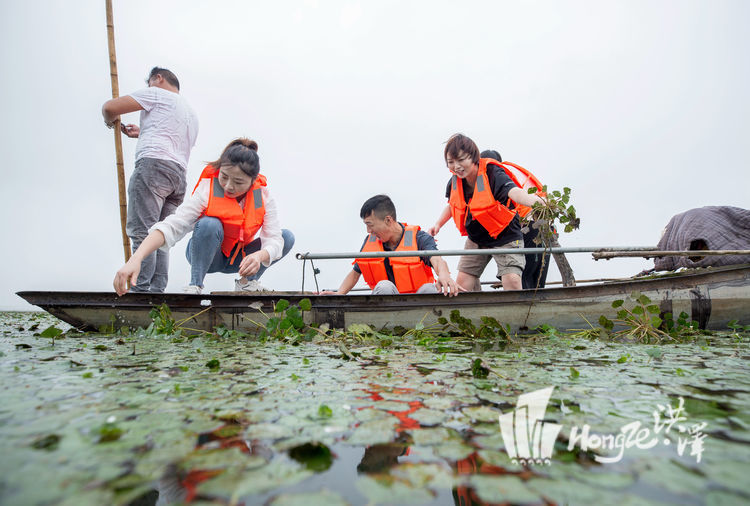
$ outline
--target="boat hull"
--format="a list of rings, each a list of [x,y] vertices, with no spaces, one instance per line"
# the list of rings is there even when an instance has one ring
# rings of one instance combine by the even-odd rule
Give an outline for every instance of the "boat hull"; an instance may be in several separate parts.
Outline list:
[[[675,315],[684,312],[703,329],[725,330],[730,320],[738,320],[740,324],[750,324],[750,265],[695,270],[695,271],[623,282],[532,290],[465,293],[451,298],[436,294],[375,296],[371,295],[322,296],[297,292],[263,292],[252,294],[224,292],[201,295],[175,294],[129,294],[119,297],[115,293],[97,292],[18,292],[19,296],[79,329],[90,330],[147,327],[151,322],[149,312],[155,305],[168,304],[175,320],[184,320],[184,328],[209,331],[220,325],[236,330],[255,332],[266,320],[265,314],[273,313],[274,302],[284,298],[294,305],[304,298],[311,300],[312,310],[303,314],[308,323],[327,324],[334,328],[345,328],[354,323],[372,324],[376,328],[413,327],[420,321],[426,326],[436,323],[439,317],[449,317],[451,311],[457,308],[463,316],[479,324],[482,316],[490,316],[511,327],[513,332],[523,332],[544,324],[563,330],[585,329],[598,324],[600,315],[614,319],[616,311],[611,306],[613,301],[627,298],[633,291],[644,294],[660,307],[662,314],[669,312]]]

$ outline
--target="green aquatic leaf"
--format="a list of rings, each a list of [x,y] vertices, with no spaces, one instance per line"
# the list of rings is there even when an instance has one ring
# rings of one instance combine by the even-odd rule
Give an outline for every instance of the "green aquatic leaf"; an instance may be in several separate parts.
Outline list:
[[[515,476],[491,476],[476,474],[471,476],[469,482],[481,500],[486,503],[496,504],[505,503],[516,504],[537,503],[541,502],[541,496],[527,487],[521,479]]]
[[[321,418],[330,418],[333,416],[333,412],[330,407],[324,404],[323,404],[319,406],[318,411],[318,417]]]
[[[94,432],[98,437],[97,443],[103,443],[112,442],[117,440],[123,435],[123,430],[113,423],[107,422],[98,427]]]
[[[569,375],[571,379],[576,379],[580,376],[580,372],[575,367],[571,366],[570,369],[570,375]]]
[[[217,370],[220,366],[220,362],[219,360],[214,358],[214,359],[209,360],[205,365],[206,367],[212,370]]]
[[[49,434],[44,436],[43,436],[36,439],[31,443],[31,447],[35,449],[47,450],[48,451],[53,451],[57,449],[62,438],[59,434]]]
[[[663,353],[662,349],[655,347],[651,347],[653,348],[648,348],[645,350],[648,355],[652,358],[656,359],[660,359],[663,355]]]
[[[351,324],[347,329],[348,332],[356,334],[371,334],[375,331],[368,325],[362,324]]]
[[[482,361],[480,358],[476,358],[472,363],[471,373],[474,378],[480,378],[478,379],[486,378],[489,374],[489,369],[484,366]]]
[[[283,493],[277,496],[269,503],[269,506],[349,506],[350,503],[337,493],[327,490],[321,490],[316,492]]]
[[[309,311],[312,309],[312,305],[310,299],[306,298],[300,300],[299,305],[300,310],[303,311]]]
[[[275,305],[274,308],[274,312],[279,313],[280,313],[286,310],[290,305],[289,301],[284,299],[280,299]]]
[[[333,456],[330,450],[326,445],[319,443],[307,443],[291,448],[288,452],[289,456],[296,461],[304,465],[306,469],[316,472],[320,472],[328,470],[331,466],[333,462]]]
[[[54,338],[62,334],[64,332],[61,330],[53,325],[48,327],[40,333],[40,337],[49,338]]]

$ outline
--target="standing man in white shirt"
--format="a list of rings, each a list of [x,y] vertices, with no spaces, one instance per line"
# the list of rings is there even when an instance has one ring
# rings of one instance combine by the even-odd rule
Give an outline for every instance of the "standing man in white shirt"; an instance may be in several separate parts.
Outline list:
[[[135,251],[148,234],[150,227],[172,214],[182,202],[186,191],[186,171],[191,149],[195,143],[199,128],[197,116],[185,99],[179,95],[180,84],[175,74],[165,68],[153,67],[147,80],[148,87],[104,103],[102,113],[107,126],[112,128],[116,119],[123,114],[140,111],[140,126],[122,123],[122,132],[128,137],[137,138],[135,169],[130,179],[128,190],[128,212],[126,230]],[[144,259],[136,285],[132,288],[132,292],[165,292],[168,278],[168,251],[158,250]]]

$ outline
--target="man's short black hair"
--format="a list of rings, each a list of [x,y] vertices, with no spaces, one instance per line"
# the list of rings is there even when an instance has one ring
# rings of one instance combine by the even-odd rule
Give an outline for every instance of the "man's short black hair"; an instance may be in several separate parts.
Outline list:
[[[368,199],[363,205],[360,212],[360,218],[364,219],[374,213],[376,217],[382,220],[387,216],[391,216],[394,221],[397,219],[395,206],[390,198],[386,195],[377,195]]]
[[[503,162],[501,156],[499,152],[495,150],[486,150],[481,152],[480,157],[483,158],[490,158],[495,160],[499,162]]]
[[[179,81],[175,74],[167,69],[158,67],[153,67],[150,72],[149,76],[147,79],[147,83],[154,77],[157,75],[161,75],[167,82],[173,86],[179,91],[180,88]]]

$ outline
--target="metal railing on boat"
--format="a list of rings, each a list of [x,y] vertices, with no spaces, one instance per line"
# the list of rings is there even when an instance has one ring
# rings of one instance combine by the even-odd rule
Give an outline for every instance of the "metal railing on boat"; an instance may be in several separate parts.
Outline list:
[[[385,251],[379,252],[296,253],[296,258],[303,261],[302,290],[304,291],[306,263],[309,259],[312,266],[316,288],[319,292],[317,275],[320,271],[314,265],[313,260],[334,259],[380,258],[419,256],[454,256],[477,255],[514,254],[539,254],[592,253],[593,260],[608,259],[623,257],[635,257],[650,258],[670,256],[696,256],[750,255],[750,250],[688,250],[684,251],[670,250],[660,250],[656,247],[642,246],[634,247],[572,247],[500,248],[478,249],[446,250]],[[482,284],[491,284],[497,282],[482,282]]]
[[[501,248],[457,250],[427,250],[405,251],[363,252],[321,253],[297,253],[296,258],[300,260],[369,258],[405,257],[410,256],[452,256],[475,255],[516,254],[534,254],[544,252],[552,254],[561,253],[583,253],[606,252],[632,252],[656,251],[655,247],[639,247],[564,247],[540,248]]]

